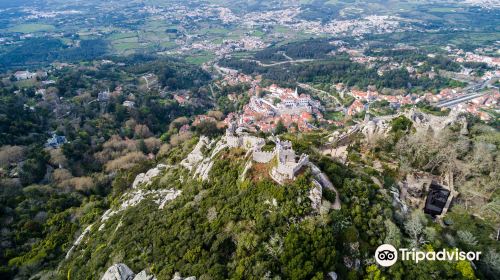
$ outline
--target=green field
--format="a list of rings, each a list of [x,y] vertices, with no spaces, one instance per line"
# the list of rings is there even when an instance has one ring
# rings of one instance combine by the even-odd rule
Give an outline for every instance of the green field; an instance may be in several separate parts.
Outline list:
[[[9,32],[28,33],[51,31],[55,30],[55,28],[53,25],[43,24],[19,24],[8,29]]]
[[[215,58],[215,55],[211,53],[203,51],[192,55],[193,56],[186,57],[186,61],[189,63],[200,65],[211,60]]]
[[[108,37],[109,40],[119,40],[129,38],[135,37],[138,35],[134,32],[129,32],[125,33],[114,33],[109,36]]]

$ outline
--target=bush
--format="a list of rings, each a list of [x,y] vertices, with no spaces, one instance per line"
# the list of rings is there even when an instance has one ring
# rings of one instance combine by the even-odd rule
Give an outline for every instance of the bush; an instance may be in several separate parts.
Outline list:
[[[139,162],[147,159],[145,155],[143,153],[139,152],[132,152],[130,153],[125,155],[109,162],[106,165],[106,171],[109,172],[116,171],[122,169],[129,169]]]
[[[330,202],[334,203],[336,199],[336,193],[333,191],[327,188],[323,188],[323,197]]]

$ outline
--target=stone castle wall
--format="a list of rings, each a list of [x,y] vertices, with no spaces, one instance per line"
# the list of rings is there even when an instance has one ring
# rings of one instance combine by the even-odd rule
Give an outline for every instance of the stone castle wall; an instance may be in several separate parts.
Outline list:
[[[291,180],[295,178],[295,174],[303,167],[309,163],[309,158],[307,155],[303,154],[300,158],[298,162],[293,164],[287,163],[278,162],[278,166],[276,167],[276,171],[281,174],[285,175],[287,178]]]
[[[228,146],[232,148],[236,148],[241,146],[242,144],[242,142],[240,138],[236,136],[228,135],[226,135],[226,141]]]
[[[283,141],[277,140],[276,147],[273,151],[262,151],[261,149],[265,144],[265,139],[248,135],[239,136],[233,135],[233,132],[228,130],[225,137],[226,142],[228,147],[233,148],[241,147],[252,153],[252,160],[259,163],[269,163],[277,154],[278,158],[278,165],[272,168],[271,173],[271,177],[281,184],[286,180],[291,180],[295,179],[295,174],[305,165],[309,162],[307,155],[303,154],[297,162],[295,162],[295,153],[292,148],[292,143],[288,141]]]
[[[244,148],[249,149],[259,148],[265,145],[265,140],[261,138],[258,137],[245,135],[245,136],[242,137],[242,146],[243,144]]]
[[[301,168],[309,163],[309,156],[304,154],[300,157],[300,158],[297,164],[294,168],[293,173],[294,171],[294,174],[298,172]]]

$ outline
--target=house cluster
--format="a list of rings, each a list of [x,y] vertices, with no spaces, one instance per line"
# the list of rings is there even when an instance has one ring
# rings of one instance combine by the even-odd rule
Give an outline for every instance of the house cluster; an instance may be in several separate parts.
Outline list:
[[[446,88],[444,89],[443,89],[437,94],[428,93],[424,95],[425,100],[426,100],[431,103],[436,103],[445,100],[456,98],[465,95],[465,93],[464,93],[458,89]]]
[[[204,40],[199,42],[191,43],[193,44],[183,46],[178,53],[182,53],[189,52],[193,50],[200,50],[212,52],[219,56],[223,56],[228,55],[234,52],[245,51],[252,51],[265,48],[269,45],[265,43],[258,37],[252,36],[245,36],[236,39],[232,39],[224,40],[221,43],[208,40]]]
[[[473,52],[467,52],[461,49],[450,46],[443,47],[449,54],[449,56],[454,57],[456,61],[460,63],[467,62],[472,62],[485,63],[492,67],[500,67],[500,58],[482,54],[478,54],[485,51],[485,49],[477,49]],[[489,50],[493,52],[493,49]]]
[[[239,72],[234,72],[236,73],[229,73],[225,75],[224,76],[222,83],[223,85],[227,85],[234,86],[243,83],[250,84],[253,86],[258,86],[262,79],[259,77],[253,78],[252,76],[244,74]]]
[[[367,106],[366,103],[376,101],[387,101],[393,107],[397,108],[403,105],[415,103],[410,94],[405,96],[401,95],[387,95],[381,94],[376,91],[370,90],[364,91],[355,89],[351,89],[351,90],[348,94],[355,98],[355,100],[350,106],[346,108],[346,115],[352,116],[363,111],[365,111]]]
[[[492,120],[492,116],[483,110],[486,109],[498,109],[500,97],[500,94],[497,90],[497,92],[489,94],[484,95],[474,99],[466,103],[459,104],[457,107],[458,109],[462,109],[472,114],[477,116],[484,121],[488,121]]]
[[[322,119],[323,117],[321,113],[322,107],[319,101],[313,100],[309,95],[303,94],[299,95],[297,89],[295,90],[278,87],[277,85],[272,85],[265,89],[266,93],[263,97],[252,96],[248,104],[244,106],[242,115],[230,114],[226,120],[226,124],[231,123],[235,118],[239,125],[254,131],[258,129],[265,132],[273,132],[280,120],[286,128],[293,128],[302,131],[309,131],[315,128],[311,123],[314,119]]]
[[[466,52],[463,60],[464,60],[468,62],[474,62],[485,63],[490,66],[495,67],[500,67],[500,58],[498,57],[494,57],[482,55],[475,54],[470,52]],[[460,60],[460,59],[461,58],[457,59]]]
[[[271,169],[269,174],[273,180],[280,184],[283,184],[288,181],[293,180],[301,169],[309,163],[309,157],[305,154],[298,156],[293,149],[291,142],[287,141],[282,141],[276,137],[274,150],[270,151],[262,151],[266,141],[262,138],[256,137],[243,132],[244,128],[238,126],[233,122],[226,131],[225,139],[228,146],[232,148],[243,148],[252,152],[252,160],[258,163],[269,163],[274,159],[276,159],[276,163]]]
[[[466,102],[460,103],[455,106],[455,109],[468,112],[479,117],[482,121],[488,121],[492,119],[491,115],[484,111],[489,109],[496,110],[498,107],[500,98],[500,94],[498,90],[492,90],[491,92],[477,97]],[[423,96],[424,99],[431,103],[437,103],[441,101],[454,99],[455,98],[461,97],[466,95],[466,93],[458,89],[453,89],[447,88],[442,90],[437,94],[428,93]]]
[[[47,73],[43,71],[32,72],[28,71],[18,71],[14,73],[14,76],[17,81],[24,80],[32,79],[37,77],[42,78],[47,76]]]

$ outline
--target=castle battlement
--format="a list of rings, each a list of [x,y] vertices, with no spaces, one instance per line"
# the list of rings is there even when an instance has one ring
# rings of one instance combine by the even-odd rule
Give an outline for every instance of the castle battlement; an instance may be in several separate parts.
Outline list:
[[[303,167],[309,163],[309,156],[303,153],[299,158],[293,149],[291,141],[281,141],[278,137],[275,142],[277,147],[272,151],[263,151],[261,150],[265,143],[265,139],[245,134],[246,135],[239,135],[235,134],[236,128],[232,123],[226,131],[225,139],[227,144],[230,148],[243,148],[248,151],[252,151],[252,160],[259,163],[269,163],[273,158],[277,157],[277,166],[273,167],[270,174],[273,179],[280,184],[282,184],[287,180],[294,180],[297,173]]]

